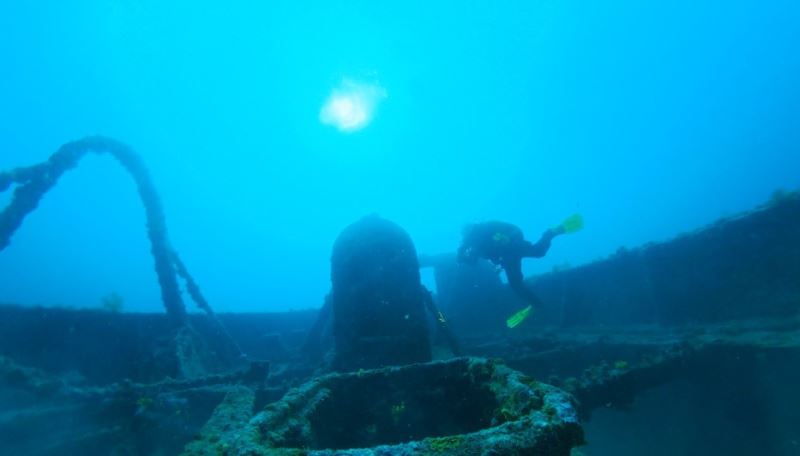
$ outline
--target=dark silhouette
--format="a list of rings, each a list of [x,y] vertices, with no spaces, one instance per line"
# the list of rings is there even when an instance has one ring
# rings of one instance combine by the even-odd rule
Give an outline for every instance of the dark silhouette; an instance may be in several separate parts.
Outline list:
[[[540,304],[538,297],[524,285],[521,263],[523,258],[539,258],[544,256],[549,249],[553,238],[566,232],[563,226],[546,230],[535,244],[525,240],[522,230],[513,224],[497,221],[491,221],[482,223],[467,225],[464,230],[462,243],[458,250],[458,261],[468,263],[473,263],[482,258],[502,267],[505,272],[510,287],[524,300],[535,307]]]
[[[334,347],[331,363],[335,370],[345,371],[430,361],[432,358],[429,333],[429,318],[433,318],[456,356],[461,353],[442,313],[438,311],[431,295],[420,282],[419,265],[415,247],[408,233],[396,224],[375,215],[367,216],[345,228],[335,241],[331,258],[331,292],[327,297],[316,322],[310,330],[304,346],[305,353],[318,362],[324,355],[325,350],[323,338],[329,325]]]

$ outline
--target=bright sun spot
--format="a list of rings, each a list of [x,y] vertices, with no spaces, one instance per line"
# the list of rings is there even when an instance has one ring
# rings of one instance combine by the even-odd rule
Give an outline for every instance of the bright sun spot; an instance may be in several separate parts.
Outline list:
[[[385,89],[377,83],[363,83],[345,79],[340,86],[333,90],[321,109],[320,120],[325,124],[334,126],[341,131],[349,133],[357,131],[367,126],[373,117],[378,103],[387,96]]]

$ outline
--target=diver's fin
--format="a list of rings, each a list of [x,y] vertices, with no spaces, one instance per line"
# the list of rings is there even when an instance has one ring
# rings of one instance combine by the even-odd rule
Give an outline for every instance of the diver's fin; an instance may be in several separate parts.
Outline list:
[[[516,313],[507,319],[507,328],[513,328],[517,326],[528,317],[533,307],[529,305],[522,310]]]
[[[583,217],[579,214],[575,214],[565,219],[559,226],[564,229],[564,233],[573,233],[578,231],[582,229],[584,225],[583,221]]]

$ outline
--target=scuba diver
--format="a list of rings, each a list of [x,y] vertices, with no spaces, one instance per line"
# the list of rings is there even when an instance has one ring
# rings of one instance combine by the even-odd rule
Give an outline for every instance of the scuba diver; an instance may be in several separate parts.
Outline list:
[[[583,219],[577,214],[570,217],[556,227],[546,230],[535,244],[526,240],[521,229],[510,223],[495,221],[467,225],[464,229],[462,243],[458,250],[457,257],[461,263],[476,263],[478,259],[486,259],[502,268],[505,272],[509,286],[524,300],[529,304],[526,308],[516,313],[507,320],[507,327],[513,328],[520,324],[530,313],[534,306],[540,306],[540,299],[525,285],[521,264],[523,258],[541,258],[546,254],[550,247],[552,239],[560,235],[577,231],[583,227]]]

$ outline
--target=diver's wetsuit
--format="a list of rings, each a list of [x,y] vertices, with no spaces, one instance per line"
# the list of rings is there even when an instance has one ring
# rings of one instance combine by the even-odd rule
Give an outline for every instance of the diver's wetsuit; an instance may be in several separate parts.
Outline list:
[[[535,258],[543,257],[549,249],[553,238],[563,232],[552,229],[545,231],[536,243],[532,243],[524,239],[523,232],[516,226],[507,222],[492,221],[469,226],[467,230],[461,245],[458,250],[458,260],[464,262],[473,262],[480,258],[488,259],[493,263],[501,266],[504,270],[510,287],[526,301],[535,306],[540,302],[537,296],[524,285],[521,263],[522,259],[530,257]]]

